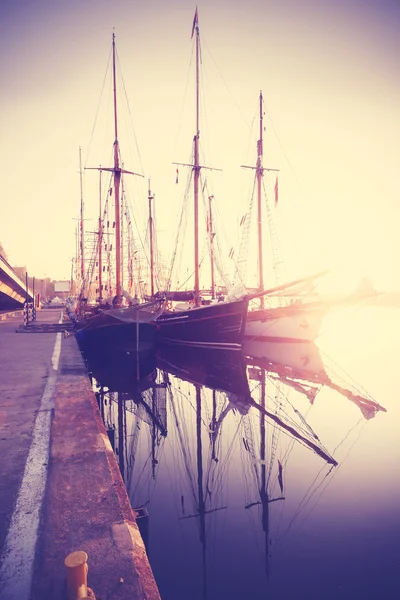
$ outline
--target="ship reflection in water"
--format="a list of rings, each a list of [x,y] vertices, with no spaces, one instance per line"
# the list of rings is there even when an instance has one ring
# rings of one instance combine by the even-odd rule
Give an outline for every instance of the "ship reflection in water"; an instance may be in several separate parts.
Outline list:
[[[385,408],[339,373],[314,344],[249,344],[240,351],[191,348],[169,345],[158,347],[155,353],[86,356],[104,423],[116,455],[163,600],[291,598],[394,598],[395,560],[384,553],[394,550],[396,536],[386,541],[386,527],[392,516],[387,512],[377,521],[380,500],[373,480],[367,480],[378,467],[371,457],[377,449]],[[390,510],[399,512],[394,500]],[[381,573],[372,569],[378,563]],[[368,576],[360,576],[366,568]]]

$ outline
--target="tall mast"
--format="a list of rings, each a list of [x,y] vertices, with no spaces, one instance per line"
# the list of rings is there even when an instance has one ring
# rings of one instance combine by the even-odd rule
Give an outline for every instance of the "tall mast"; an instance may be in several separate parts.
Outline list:
[[[194,157],[193,164],[179,163],[173,163],[179,165],[190,166],[194,172],[194,277],[194,284],[195,306],[200,306],[199,265],[199,235],[198,226],[199,216],[198,212],[199,196],[199,188],[200,170],[203,168],[215,170],[220,170],[213,167],[201,166],[199,160],[199,139],[200,135],[199,118],[199,100],[200,96],[199,75],[200,53],[200,43],[198,21],[198,11],[196,6],[192,29],[192,37],[196,32],[196,125],[196,133],[194,137]]]
[[[263,164],[263,121],[262,98],[262,92],[260,92],[259,103],[259,113],[260,135],[257,145],[257,164],[256,168],[257,188],[258,226],[258,265],[259,271],[258,278],[259,290],[263,291],[264,287],[263,278],[263,258],[262,235],[262,206],[261,202],[262,190]],[[264,296],[260,296],[260,307],[264,309]]]
[[[98,253],[99,251],[98,258],[98,273],[99,295],[99,302],[103,301],[102,300],[102,252],[103,236],[102,213],[102,184],[101,180],[102,176],[101,167],[99,170],[99,210],[98,233]]]
[[[125,289],[124,272],[125,274],[124,261],[124,243],[125,245],[124,237],[125,233],[124,226],[124,222],[123,215],[126,214],[126,207],[125,203],[126,201],[124,183],[124,179],[121,179],[121,184],[120,207],[120,245],[121,251],[120,260],[121,282],[121,294],[123,289]],[[130,245],[129,234],[128,236],[128,246]],[[122,173],[124,172],[123,167],[120,172]]]
[[[120,167],[119,162],[119,147],[117,121],[117,106],[116,83],[116,62],[115,39],[115,34],[113,34],[112,41],[113,89],[114,125],[114,165],[112,168],[106,167],[99,167],[100,170],[112,172],[114,181],[115,222],[115,235],[116,257],[116,267],[115,296],[114,303],[116,307],[122,305],[122,290],[121,267],[121,218],[120,195],[120,191],[121,173],[143,176],[135,172],[126,170]],[[85,167],[89,169],[94,169],[91,167]]]
[[[263,98],[262,93],[260,90],[259,101],[259,139],[257,142],[257,161],[255,167],[244,165],[241,167],[246,168],[255,169],[256,173],[257,187],[257,201],[258,213],[257,217],[258,225],[258,230],[257,234],[258,240],[258,287],[260,293],[264,292],[263,269],[263,248],[262,225],[262,180],[264,171],[278,171],[278,169],[270,168],[264,168],[263,163]],[[264,295],[260,295],[260,307],[264,309]]]
[[[84,248],[84,205],[83,196],[82,173],[81,148],[79,146],[79,163],[80,185],[80,247],[81,269],[81,279],[82,285],[85,278],[85,271]]]
[[[119,164],[119,146],[118,139],[117,116],[116,76],[115,35],[113,32],[112,45],[113,69],[113,91],[114,113],[114,134],[115,139],[114,144],[114,167],[113,171],[114,177],[114,186],[115,218],[115,227],[116,259],[116,290],[117,304],[120,302],[122,294],[121,275],[121,245],[120,212],[120,190],[121,170]]]
[[[74,259],[75,266],[75,270],[74,272],[76,281],[78,282],[79,280],[79,274],[80,268],[79,264],[80,246],[80,241],[79,226],[77,225],[75,229],[75,261]]]
[[[196,306],[200,306],[199,281],[199,248],[198,225],[198,196],[200,172],[199,157],[199,32],[197,7],[196,10],[194,24],[196,35],[196,133],[194,139],[194,265],[195,279],[194,283],[195,301]]]
[[[151,296],[154,297],[154,257],[153,236],[153,228],[152,205],[152,200],[154,199],[154,195],[151,193],[150,184],[150,179],[148,182],[148,190],[149,212],[149,227],[150,249],[150,276]]]
[[[74,269],[75,271],[74,257],[72,257],[71,262],[70,282],[71,295],[75,295],[75,284]]]

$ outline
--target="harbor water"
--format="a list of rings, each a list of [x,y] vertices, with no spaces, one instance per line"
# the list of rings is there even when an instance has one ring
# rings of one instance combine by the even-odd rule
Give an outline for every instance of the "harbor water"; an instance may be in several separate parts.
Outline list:
[[[214,353],[165,347],[144,356],[125,355],[117,361],[87,357],[99,406],[134,509],[138,509],[138,520],[151,565],[163,600],[278,599],[394,599],[399,597],[400,537],[399,429],[400,411],[397,380],[400,339],[400,310],[364,307],[339,310],[326,317],[316,345],[327,379],[307,378],[268,361],[246,358],[240,352]],[[300,356],[302,366],[307,368],[307,360]]]

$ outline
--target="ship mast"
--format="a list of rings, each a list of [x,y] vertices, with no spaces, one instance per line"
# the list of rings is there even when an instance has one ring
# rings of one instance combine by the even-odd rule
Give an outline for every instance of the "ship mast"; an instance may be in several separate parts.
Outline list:
[[[76,226],[75,231],[75,252],[74,263],[75,267],[74,274],[76,282],[80,282],[79,281],[79,273],[80,269],[79,265],[80,245],[80,241],[79,228],[80,227]],[[82,281],[81,284],[82,286]]]
[[[154,258],[153,237],[153,228],[152,205],[152,200],[154,199],[154,195],[151,193],[150,184],[150,179],[148,182],[148,190],[149,212],[149,227],[150,249],[150,277],[151,293],[151,297],[155,296],[154,295]]]
[[[199,249],[198,226],[198,198],[200,171],[199,158],[199,73],[199,32],[197,7],[196,10],[193,26],[196,34],[196,133],[194,139],[194,215],[194,268],[195,278],[194,282],[195,306],[200,306],[199,276]]]
[[[103,237],[102,214],[102,204],[101,197],[102,191],[101,178],[102,178],[101,167],[99,170],[99,210],[98,233],[98,273],[99,295],[98,299],[101,304],[102,298],[102,249]]]
[[[122,294],[121,277],[121,252],[120,205],[120,192],[121,170],[119,164],[119,145],[118,138],[117,115],[116,79],[115,41],[115,35],[113,32],[112,43],[112,54],[113,76],[113,94],[114,116],[114,167],[113,171],[114,179],[114,185],[115,221],[116,263],[116,303],[117,305],[121,303]]]
[[[199,195],[200,171],[202,168],[219,171],[222,169],[200,165],[199,158],[199,142],[200,132],[199,107],[200,93],[199,76],[200,54],[200,42],[198,22],[198,11],[196,6],[192,29],[192,37],[196,32],[196,91],[195,95],[196,99],[196,111],[195,119],[196,133],[194,137],[194,157],[193,164],[181,163],[174,162],[173,164],[187,166],[191,167],[194,174],[194,286],[195,306],[199,307],[201,304],[199,278]]]
[[[263,291],[264,287],[263,276],[263,259],[262,236],[262,211],[261,196],[263,172],[263,122],[262,99],[262,92],[260,92],[259,101],[259,116],[260,136],[257,145],[257,164],[256,168],[257,188],[257,200],[258,222],[258,264],[259,272],[258,277],[259,291]],[[264,308],[264,296],[260,296],[260,308]]]
[[[278,169],[270,168],[265,168],[263,165],[263,100],[262,91],[260,91],[259,100],[259,139],[257,142],[257,159],[256,166],[254,167],[246,165],[242,165],[243,168],[255,169],[257,185],[257,225],[258,259],[258,285],[260,301],[260,309],[264,308],[265,302],[263,293],[264,291],[263,268],[263,243],[262,220],[262,182],[264,171],[278,171]]]
[[[112,66],[113,88],[114,127],[114,165],[112,168],[104,167],[99,167],[99,171],[108,171],[113,173],[114,187],[115,219],[115,235],[116,257],[116,295],[113,303],[116,308],[122,306],[122,289],[121,266],[121,218],[120,195],[121,173],[127,174],[143,176],[143,175],[121,168],[119,164],[119,146],[118,137],[117,114],[116,68],[116,60],[115,35],[113,32],[112,41]],[[91,167],[85,167],[88,169],[94,169]]]
[[[80,185],[80,241],[81,275],[81,284],[82,286],[85,278],[85,271],[84,248],[84,205],[83,196],[82,173],[81,148],[79,146],[79,163]]]

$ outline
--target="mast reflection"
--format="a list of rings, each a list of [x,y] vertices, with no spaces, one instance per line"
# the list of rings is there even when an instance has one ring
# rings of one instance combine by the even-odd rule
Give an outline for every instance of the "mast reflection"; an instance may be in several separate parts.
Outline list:
[[[217,566],[222,559],[214,546],[223,543],[210,529],[217,530],[229,516],[228,486],[226,480],[229,471],[236,497],[241,497],[241,510],[256,523],[262,542],[264,576],[271,577],[271,551],[280,542],[274,527],[288,504],[293,514],[286,517],[286,530],[299,516],[304,506],[293,507],[292,488],[287,488],[289,459],[295,466],[291,474],[303,481],[313,468],[317,471],[314,482],[305,490],[305,506],[323,480],[329,484],[329,476],[338,464],[337,459],[325,446],[299,409],[305,398],[313,405],[320,390],[326,386],[357,404],[366,420],[385,409],[369,396],[360,393],[329,370],[316,345],[305,342],[293,344],[268,343],[244,346],[243,352],[167,344],[159,347],[154,355],[121,354],[116,361],[94,357],[89,363],[89,369],[94,379],[101,413],[120,466],[132,506],[145,517],[139,525],[149,551],[148,525],[158,478],[162,480],[161,504],[175,503],[172,513],[184,529],[184,539],[193,535],[191,523],[197,524],[197,557],[191,557],[196,548],[192,538],[190,552],[177,549],[177,574],[182,567],[179,561],[192,559],[198,582],[189,583],[197,590],[186,590],[186,597],[191,597],[216,598],[214,588]],[[157,540],[158,531],[151,530],[152,539]]]
[[[185,348],[181,346],[166,345],[160,348],[157,358],[157,366],[168,374],[169,386],[169,406],[174,417],[180,452],[188,481],[189,495],[192,504],[190,514],[186,514],[186,496],[182,489],[179,521],[197,519],[199,527],[199,539],[201,546],[201,568],[202,596],[205,600],[209,595],[207,548],[207,523],[209,524],[210,514],[214,516],[213,526],[217,524],[216,513],[226,510],[228,505],[218,500],[224,486],[223,477],[226,472],[221,454],[220,439],[224,420],[230,412],[243,416],[249,411],[252,401],[247,378],[246,367],[243,354],[232,350],[209,348]],[[191,439],[190,432],[193,432],[196,461],[192,460],[190,449]],[[195,403],[192,407],[187,401],[192,387],[195,394]]]
[[[166,391],[166,383],[159,379],[156,367],[156,358],[154,354],[125,352],[113,353],[112,357],[104,353],[92,354],[87,357],[88,369],[93,379],[100,411],[112,446],[117,458],[119,466],[147,551],[149,551],[148,528],[148,506],[150,493],[136,493],[134,478],[135,466],[140,474],[142,466],[137,466],[137,454],[139,439],[142,429],[146,429],[150,439],[150,449],[146,460],[150,467],[150,479],[155,481],[158,462],[158,453],[167,434]]]

